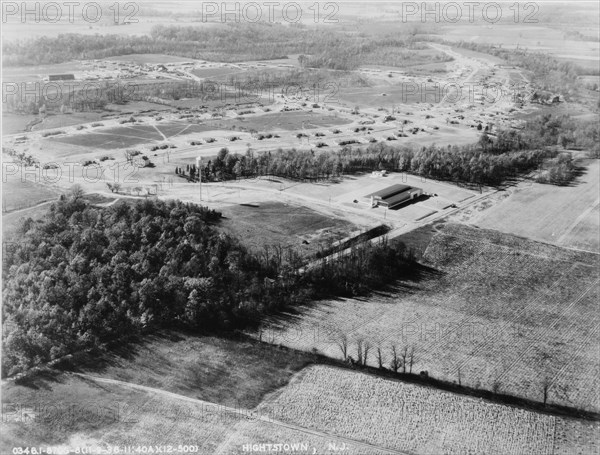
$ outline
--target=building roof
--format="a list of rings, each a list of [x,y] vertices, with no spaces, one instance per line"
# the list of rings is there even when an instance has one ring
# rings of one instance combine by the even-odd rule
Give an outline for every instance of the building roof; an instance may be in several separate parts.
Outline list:
[[[410,199],[412,194],[408,191],[403,191],[382,201],[382,203],[387,204],[390,208],[400,203]]]
[[[369,198],[372,197],[384,199],[389,198],[398,194],[406,191],[412,188],[409,185],[397,184],[394,185],[390,186],[381,190],[370,194],[365,197]]]

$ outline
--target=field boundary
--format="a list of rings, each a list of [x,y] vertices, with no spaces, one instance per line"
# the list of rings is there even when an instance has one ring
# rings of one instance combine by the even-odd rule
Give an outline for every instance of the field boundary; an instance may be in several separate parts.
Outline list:
[[[338,435],[334,433],[324,432],[310,429],[297,425],[287,423],[273,419],[259,414],[253,410],[241,408],[234,408],[207,401],[189,397],[160,389],[108,378],[103,378],[86,374],[73,372],[72,374],[91,381],[131,388],[179,400],[202,405],[204,411],[213,407],[215,411],[223,411],[241,416],[248,421],[258,421],[317,436],[324,438],[330,438],[337,439],[344,442],[349,445],[353,445],[368,449],[375,449],[382,452],[400,455],[409,455],[408,453],[386,447],[375,445]]]
[[[491,391],[462,385],[429,376],[416,373],[410,373],[394,372],[386,368],[382,369],[367,365],[351,364],[345,361],[319,353],[313,352],[313,361],[307,365],[324,365],[363,373],[386,379],[425,386],[466,396],[481,398],[487,401],[554,416],[572,418],[589,421],[600,421],[600,413],[581,409],[569,406],[549,403],[545,405],[539,401],[503,393],[495,393]],[[264,346],[270,349],[277,349],[290,352],[307,353],[305,351],[256,339],[243,332],[238,331],[233,334],[221,334],[224,338],[236,341],[241,341]],[[45,365],[36,367],[15,377],[7,378],[2,381],[17,381],[26,375],[35,374],[47,369],[59,370],[65,372],[69,371],[69,366],[59,366],[66,360],[73,364],[76,364],[76,355],[70,355]],[[265,396],[264,400],[268,400],[271,395],[277,393],[280,389],[276,389]],[[128,336],[121,340],[121,343],[136,337]],[[291,381],[304,371],[306,367],[292,377]],[[85,353],[92,353],[96,350],[92,348]],[[107,343],[113,346],[117,343]],[[107,345],[104,349],[111,349]]]

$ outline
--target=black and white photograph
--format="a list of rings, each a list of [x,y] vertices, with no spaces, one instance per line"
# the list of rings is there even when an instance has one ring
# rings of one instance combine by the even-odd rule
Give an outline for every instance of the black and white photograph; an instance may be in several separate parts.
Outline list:
[[[225,455],[600,455],[600,1],[199,1],[193,0],[1,1],[2,276],[0,374],[0,455],[127,455],[172,454]]]

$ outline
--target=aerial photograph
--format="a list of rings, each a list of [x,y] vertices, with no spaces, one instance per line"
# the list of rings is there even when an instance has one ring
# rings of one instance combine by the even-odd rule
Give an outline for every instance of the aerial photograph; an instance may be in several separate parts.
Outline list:
[[[479,2],[345,1],[1,1],[2,279],[0,377],[0,455],[274,454],[323,455],[600,455],[600,5],[598,1]]]

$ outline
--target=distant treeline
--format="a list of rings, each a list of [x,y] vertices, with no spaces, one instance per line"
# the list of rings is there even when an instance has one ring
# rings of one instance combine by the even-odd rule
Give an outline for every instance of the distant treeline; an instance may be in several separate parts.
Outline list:
[[[43,221],[24,220],[16,236],[18,243],[5,245],[3,276],[3,343],[2,372],[4,376],[23,371],[37,364],[61,357],[65,354],[157,327],[182,326],[199,330],[230,330],[258,324],[264,315],[322,296],[357,294],[393,281],[412,268],[411,256],[401,244],[367,244],[354,248],[351,253],[326,263],[322,261],[302,273],[298,269],[305,263],[295,250],[266,245],[262,252],[248,252],[237,239],[218,231],[219,212],[177,201],[168,202],[147,200],[134,203],[121,202],[107,208],[96,208],[83,201],[81,190],[75,189],[71,195],[53,204]]]
[[[540,89],[562,94],[568,98],[577,94],[582,85],[578,77],[582,75],[600,75],[600,71],[582,67],[570,62],[561,62],[547,54],[520,49],[508,49],[488,44],[471,42],[459,42],[458,44],[447,43],[468,49],[493,55],[506,61],[508,65],[513,65],[532,72],[533,76],[532,81],[535,86]]]
[[[302,62],[305,66],[345,70],[353,69],[364,63],[396,66],[403,66],[410,63],[425,63],[430,57],[419,56],[414,50],[423,48],[411,34],[402,37],[397,34],[381,37],[322,29],[312,29],[301,27],[288,27],[278,24],[227,23],[209,27],[155,26],[148,36],[64,34],[54,38],[45,37],[31,38],[3,43],[3,62],[5,66],[33,65],[59,63],[77,59],[99,59],[120,55],[156,53],[181,56],[189,58],[228,62],[282,58],[290,54],[307,54]],[[444,54],[438,54],[437,61],[449,60]]]
[[[546,146],[578,147],[589,149],[592,156],[598,156],[599,144],[599,126],[593,122],[576,122],[568,116],[544,115],[529,121],[521,131],[511,130],[500,130],[494,138],[484,132],[477,144],[441,147],[434,145],[419,148],[410,146],[393,146],[383,142],[373,143],[367,146],[346,146],[335,152],[287,150],[279,149],[258,154],[249,151],[245,155],[229,153],[227,148],[221,149],[216,158],[207,162],[201,169],[203,181],[214,181],[270,175],[300,180],[325,180],[345,174],[383,169],[407,172],[436,179],[480,185],[500,185],[506,180],[539,168],[546,159],[557,158],[557,150],[548,150]],[[570,160],[564,158],[555,161],[554,169],[545,180],[551,183],[566,183],[572,176],[573,166]],[[177,173],[193,180],[198,179],[198,171],[193,165],[185,169],[178,169]]]

